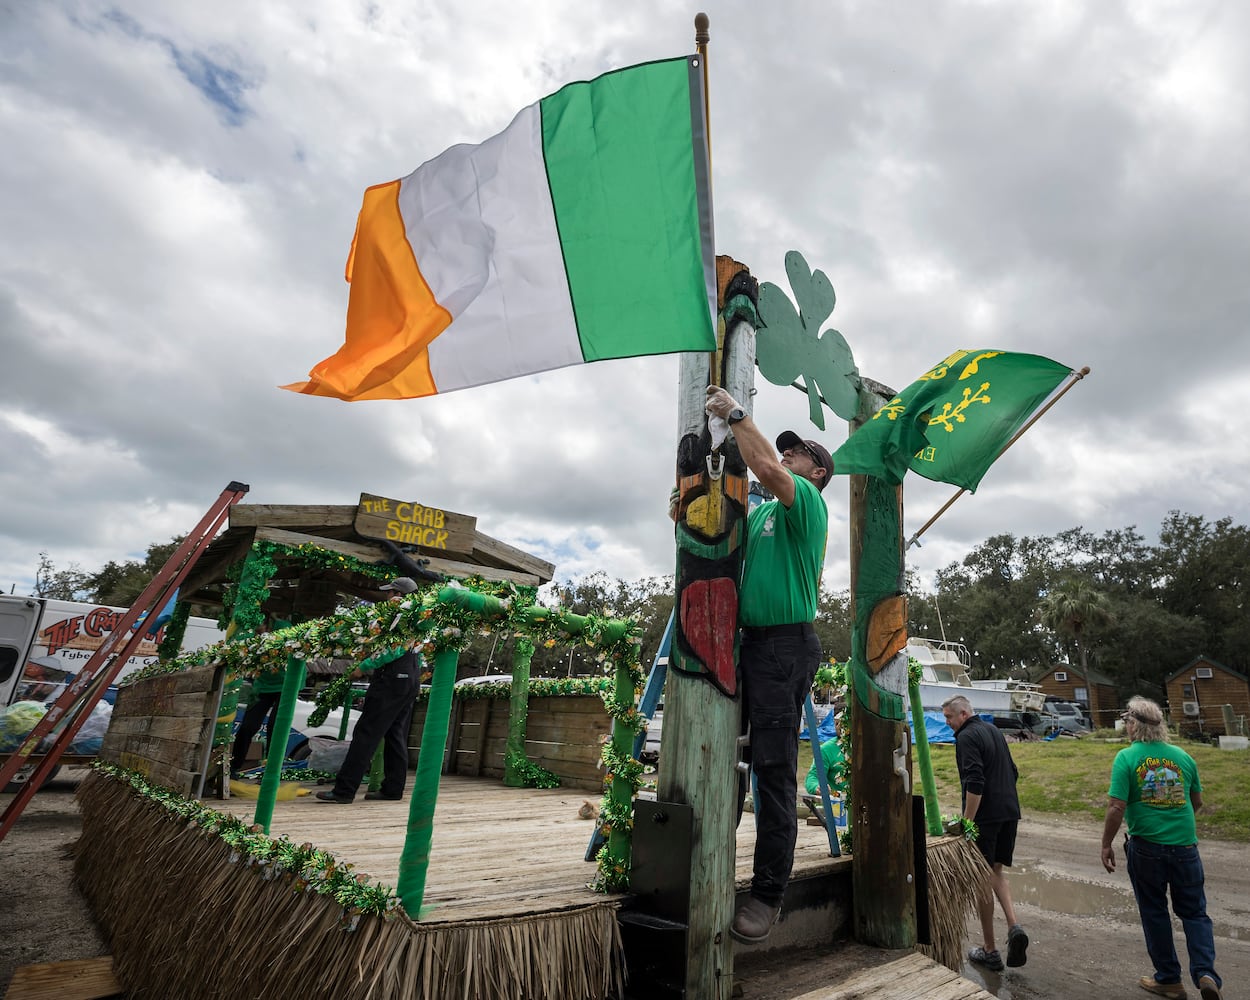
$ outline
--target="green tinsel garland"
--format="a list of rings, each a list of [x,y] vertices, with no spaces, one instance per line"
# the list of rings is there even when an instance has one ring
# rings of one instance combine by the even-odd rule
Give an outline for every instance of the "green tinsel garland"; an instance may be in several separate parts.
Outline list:
[[[517,753],[509,753],[507,759],[507,766],[514,769],[524,787],[537,788],[552,788],[559,787],[561,783],[558,776],[531,760],[523,754]]]
[[[364,562],[351,556],[325,549],[313,543],[304,543],[294,546],[263,540],[253,543],[248,560],[229,566],[226,576],[228,581],[222,592],[223,609],[218,621],[219,628],[226,629],[234,617],[234,608],[251,609],[243,615],[249,622],[240,621],[240,627],[258,628],[263,619],[259,609],[268,597],[268,584],[277,571],[276,557],[297,562],[303,567],[353,573],[386,583],[400,574],[394,566]],[[243,567],[251,560],[256,560],[248,581],[240,584],[239,577]]]
[[[186,627],[190,616],[190,603],[182,600],[176,602],[170,618],[165,627],[165,637],[157,649],[158,658],[165,660],[173,658],[179,654]]]
[[[218,837],[231,848],[230,862],[255,865],[266,880],[281,878],[296,892],[311,892],[332,897],[344,908],[340,928],[354,932],[362,915],[392,918],[400,904],[393,887],[367,881],[367,876],[354,874],[354,865],[339,860],[335,855],[307,844],[296,845],[285,837],[272,838],[237,817],[216,811],[198,801],[186,799],[176,793],[149,783],[137,772],[97,761],[93,768],[111,777],[128,784],[140,795],[189,825],[196,826],[206,834]]]
[[[443,650],[463,650],[475,635],[507,630],[550,648],[558,642],[581,642],[596,650],[595,660],[605,672],[625,680],[630,697],[617,697],[618,684],[607,680],[597,689],[612,720],[637,735],[646,723],[635,707],[645,679],[640,663],[640,639],[635,620],[618,621],[603,615],[578,616],[534,604],[536,589],[474,577],[459,583],[433,583],[396,601],[363,604],[332,616],[261,634],[249,634],[143,668],[128,677],[126,683],[209,664],[226,666],[228,678],[253,678],[262,672],[284,670],[289,655],[306,661],[318,657],[363,660],[397,646],[417,650],[430,659]],[[604,750],[605,787],[618,777],[629,789],[627,801],[618,809],[606,793],[601,810],[605,832],[632,829],[631,803],[640,786],[644,767],[633,758],[617,760],[609,742]],[[628,880],[628,842],[622,855],[610,845],[601,852],[599,869],[593,886],[600,891],[623,890]],[[463,589],[495,598],[503,604],[503,614],[486,615],[438,598],[443,589]],[[252,550],[258,562],[247,577],[262,580],[271,555],[279,546],[259,542]],[[232,600],[258,601],[259,594],[236,587]],[[547,682],[572,689],[573,680]],[[337,705],[341,705],[344,692],[339,688]]]

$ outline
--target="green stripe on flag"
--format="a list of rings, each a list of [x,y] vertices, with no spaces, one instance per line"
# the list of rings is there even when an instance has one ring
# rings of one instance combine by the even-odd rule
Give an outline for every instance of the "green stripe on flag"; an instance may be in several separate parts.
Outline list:
[[[545,162],[583,355],[586,361],[715,348],[709,285],[712,263],[710,207],[702,126],[702,100],[692,100],[692,89],[701,90],[694,57],[682,57],[610,72],[592,81],[570,84],[540,102]],[[699,123],[692,123],[692,110],[698,109]]]

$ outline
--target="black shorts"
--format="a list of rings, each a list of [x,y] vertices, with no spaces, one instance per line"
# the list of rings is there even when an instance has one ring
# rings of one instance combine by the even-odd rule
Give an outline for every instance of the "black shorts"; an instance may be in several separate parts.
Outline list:
[[[979,835],[976,843],[979,850],[990,865],[999,864],[1010,867],[1012,864],[1014,848],[1016,840],[1018,821],[1012,820],[992,823],[978,824]]]

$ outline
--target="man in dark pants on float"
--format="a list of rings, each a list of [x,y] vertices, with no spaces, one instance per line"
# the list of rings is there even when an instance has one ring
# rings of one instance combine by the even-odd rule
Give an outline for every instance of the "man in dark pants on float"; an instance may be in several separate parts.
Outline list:
[[[1016,917],[1010,891],[1002,868],[1012,864],[1018,824],[1021,814],[1016,787],[1018,772],[1001,731],[975,714],[968,699],[959,695],[946,700],[942,706],[944,718],[955,734],[957,767],[963,792],[963,819],[975,821],[979,832],[977,847],[990,865],[992,873],[989,884],[978,898],[978,910],[983,933],[983,945],[972,949],[967,956],[971,962],[996,972],[1004,970],[1004,962],[994,943],[994,901],[997,896],[1008,925],[1006,966],[1016,967],[1026,965],[1029,939]]]
[[[420,688],[421,656],[410,650],[391,650],[372,659],[383,663],[371,671],[371,678],[361,713],[354,728],[351,743],[339,770],[332,790],[318,792],[315,797],[320,801],[347,804],[352,802],[380,742],[385,741],[383,755],[384,776],[379,792],[366,792],[365,799],[399,800],[403,796],[408,770],[408,737],[414,703]],[[410,577],[399,577],[378,589],[395,591],[399,595],[416,592],[418,585]],[[361,667],[371,664],[367,659]]]
[[[741,630],[739,669],[746,725],[750,733],[749,759],[756,778],[759,804],[753,878],[749,899],[736,911],[730,933],[741,942],[754,943],[766,940],[778,915],[792,868],[797,831],[797,770],[799,721],[803,701],[809,693],[821,656],[821,646],[813,628],[827,535],[827,510],[820,494],[833,472],[833,461],[827,449],[788,430],[775,440],[778,455],[752,419],[724,389],[709,385],[705,411],[728,422],[749,471],[777,498],[759,505],[749,512],[743,576],[739,591],[739,623]]]

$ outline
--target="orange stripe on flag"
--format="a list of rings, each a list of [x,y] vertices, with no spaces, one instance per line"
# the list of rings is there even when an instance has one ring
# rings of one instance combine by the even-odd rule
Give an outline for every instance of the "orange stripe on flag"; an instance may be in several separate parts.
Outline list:
[[[294,391],[349,400],[410,398],[437,394],[427,351],[429,344],[452,323],[452,316],[435,299],[418,266],[406,233],[398,202],[401,181],[372,186],[366,190],[346,268],[350,289],[345,342],[338,352],[312,368],[309,381],[283,386]]]

